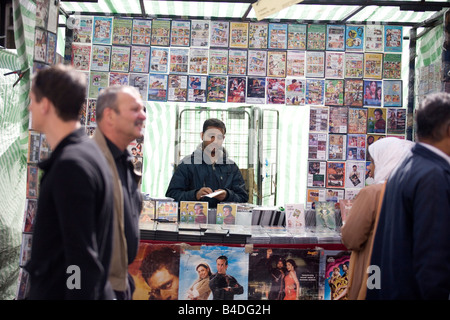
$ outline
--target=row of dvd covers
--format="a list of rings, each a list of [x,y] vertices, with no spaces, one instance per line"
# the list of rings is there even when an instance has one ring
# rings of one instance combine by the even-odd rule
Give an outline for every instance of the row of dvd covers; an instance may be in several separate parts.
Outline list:
[[[141,242],[136,259],[129,267],[129,273],[133,277],[136,287],[133,296],[133,300],[306,300],[347,300],[348,270],[351,252],[338,250],[287,248],[253,247],[242,247],[207,245],[193,247],[183,244],[156,244]],[[168,271],[170,286],[161,291],[148,280],[161,269],[151,267],[157,266]],[[21,271],[17,299],[26,299],[28,286],[28,275]],[[226,261],[228,265],[225,276],[217,272],[218,261]],[[233,290],[219,290],[231,286],[227,283],[232,283]]]
[[[221,49],[144,47],[140,46],[117,46],[81,44],[72,43],[71,47],[66,47],[66,58],[76,70],[87,71],[153,73],[159,73],[163,74],[174,73],[180,74],[253,76],[286,77],[291,76],[295,77],[377,79],[400,79],[400,72],[402,65],[402,55],[389,53],[366,53],[319,51],[290,51]],[[49,42],[49,35],[37,28],[36,33],[35,60],[45,62],[46,51],[53,50]]]
[[[85,75],[88,84],[87,91],[87,99],[96,99],[103,88],[114,85],[129,85],[135,87],[140,93],[143,101],[170,102],[186,102],[205,103],[209,102],[224,103],[271,104],[300,106],[309,105],[313,106],[368,107],[372,106],[383,107],[402,107],[402,80],[366,80],[322,79],[286,78],[215,76],[193,76],[172,74],[166,75],[90,71],[92,72],[80,72]]]
[[[229,21],[207,20],[188,20],[150,19],[103,16],[74,16],[71,25],[73,42],[114,45],[124,45],[192,47],[208,48],[212,47],[227,48],[254,49],[316,50],[390,52],[402,52],[403,30],[402,26],[375,25],[300,24],[296,23],[272,22]]]

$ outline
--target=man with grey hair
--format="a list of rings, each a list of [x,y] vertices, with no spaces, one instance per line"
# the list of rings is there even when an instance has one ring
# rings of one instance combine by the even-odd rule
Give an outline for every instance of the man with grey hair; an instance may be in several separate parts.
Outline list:
[[[372,271],[368,279],[367,299],[398,300],[439,299],[448,300],[450,296],[450,239],[449,235],[450,225],[450,94],[441,92],[427,97],[416,113],[416,130],[418,142],[412,149],[412,153],[387,180],[386,188],[374,241],[371,263]]]
[[[114,226],[113,249],[109,279],[118,300],[131,300],[134,289],[134,282],[128,271],[128,265],[132,263],[136,257],[139,243],[139,217],[142,206],[142,200],[139,188],[140,179],[133,169],[132,158],[127,149],[130,142],[143,136],[143,129],[146,118],[143,102],[139,93],[133,86],[112,86],[101,90],[97,100],[97,128],[93,137],[105,156],[113,177],[114,185]]]

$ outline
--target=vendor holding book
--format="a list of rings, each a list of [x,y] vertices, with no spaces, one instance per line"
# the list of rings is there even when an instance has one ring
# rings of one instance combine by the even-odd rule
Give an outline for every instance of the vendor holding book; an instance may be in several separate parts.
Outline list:
[[[235,162],[231,160],[222,145],[225,138],[226,130],[225,124],[221,120],[212,118],[205,121],[201,135],[202,142],[192,154],[184,158],[177,168],[171,180],[165,195],[172,198],[176,201],[207,201],[209,208],[216,208],[218,203],[223,202],[233,202],[244,203],[248,201],[248,194],[245,188],[245,183],[242,175],[238,167]]]

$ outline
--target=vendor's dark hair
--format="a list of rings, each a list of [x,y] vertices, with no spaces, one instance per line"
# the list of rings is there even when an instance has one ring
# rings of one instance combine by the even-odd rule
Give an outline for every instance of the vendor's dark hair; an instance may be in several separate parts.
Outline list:
[[[226,133],[226,129],[225,125],[221,120],[214,118],[210,118],[205,121],[203,125],[203,129],[202,132],[205,133],[208,128],[209,127],[213,127],[218,128],[222,130],[224,135]]]

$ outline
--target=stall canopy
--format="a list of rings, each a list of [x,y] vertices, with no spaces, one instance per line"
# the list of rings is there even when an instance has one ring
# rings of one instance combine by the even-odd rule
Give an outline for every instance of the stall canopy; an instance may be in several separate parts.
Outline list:
[[[305,22],[366,23],[380,23],[399,24],[405,26],[414,26],[425,23],[441,10],[450,7],[450,1],[400,0],[379,1],[374,0],[305,0],[268,17],[267,20],[295,20]],[[106,15],[120,15],[141,16],[155,18],[165,17],[169,18],[176,17],[184,17],[242,19],[257,19],[252,5],[254,0],[225,1],[215,0],[204,1],[200,0],[194,1],[177,1],[115,0],[81,1],[61,1],[61,9],[66,15],[79,14]]]

